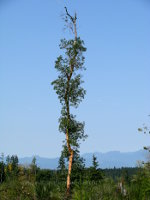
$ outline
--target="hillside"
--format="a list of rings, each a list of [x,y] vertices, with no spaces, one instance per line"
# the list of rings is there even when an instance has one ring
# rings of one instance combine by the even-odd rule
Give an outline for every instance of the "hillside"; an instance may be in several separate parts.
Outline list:
[[[102,168],[110,168],[117,167],[115,168],[126,167],[134,167],[137,165],[137,161],[145,161],[146,159],[146,153],[144,150],[141,150],[133,152],[129,152],[111,151],[106,153],[96,152],[94,153],[96,156],[99,163],[99,167]],[[37,162],[37,164],[40,168],[55,169],[57,168],[59,158],[46,158],[38,156],[36,156]],[[85,159],[86,168],[87,167],[91,166],[93,153],[86,153],[81,156]],[[19,161],[20,164],[29,165],[31,162],[33,157],[23,157],[25,158],[20,158]]]

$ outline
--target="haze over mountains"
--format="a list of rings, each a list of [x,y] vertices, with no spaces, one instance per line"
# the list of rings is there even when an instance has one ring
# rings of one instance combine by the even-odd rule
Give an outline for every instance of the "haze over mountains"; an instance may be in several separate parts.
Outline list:
[[[82,156],[85,160],[85,164],[87,168],[88,167],[92,165],[92,158],[93,154],[97,157],[97,161],[99,162],[99,167],[102,168],[112,168],[117,167],[115,168],[126,167],[133,167],[137,166],[137,162],[140,161],[146,161],[146,151],[142,150],[138,150],[140,151],[130,152],[111,151],[106,153],[94,152],[96,153],[87,153],[82,155]],[[41,168],[50,169],[56,169],[58,165],[58,162],[59,158],[46,158],[38,156],[36,156],[37,161],[37,165]],[[27,157],[21,158],[19,159],[19,163],[24,165],[28,165],[32,162],[33,156],[31,157]]]

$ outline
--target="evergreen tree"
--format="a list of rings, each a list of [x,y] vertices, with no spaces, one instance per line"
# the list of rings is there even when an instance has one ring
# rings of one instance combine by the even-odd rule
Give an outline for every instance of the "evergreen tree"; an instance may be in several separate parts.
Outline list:
[[[36,157],[34,156],[31,163],[30,168],[31,168],[31,172],[34,176],[36,179],[37,166],[36,161]]]
[[[62,152],[58,162],[58,168],[57,166],[59,178],[63,181],[65,180],[66,175],[66,171],[65,158],[63,152]]]
[[[57,169],[61,171],[64,171],[66,168],[65,163],[65,159],[62,153],[61,156],[60,156]]]
[[[93,181],[98,181],[102,179],[103,177],[102,172],[99,168],[98,170],[99,163],[98,165],[97,157],[94,155],[93,154],[92,167],[90,169],[90,180]]]
[[[97,159],[97,158],[94,154],[93,156],[93,161],[92,159],[93,168],[96,170],[97,169],[99,165]]]
[[[76,182],[74,181],[80,182],[78,181],[83,180],[85,165],[84,160],[81,156],[80,158],[79,152],[74,152],[74,155],[72,167],[72,172],[71,176],[72,182]]]
[[[18,169],[18,165],[19,161],[17,156],[16,155],[12,155],[10,161],[12,165],[12,170],[15,171]]]
[[[4,153],[2,153],[0,159],[1,159],[0,166],[0,182],[2,183],[4,179],[5,175],[4,169],[5,169],[4,157]]]

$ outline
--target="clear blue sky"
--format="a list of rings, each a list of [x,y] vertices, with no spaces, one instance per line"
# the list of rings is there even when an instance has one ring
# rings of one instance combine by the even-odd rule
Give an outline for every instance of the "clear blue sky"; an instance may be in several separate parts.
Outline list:
[[[150,136],[138,133],[137,129],[145,122],[149,123],[148,113],[150,115],[150,2],[147,0],[96,0],[92,1],[70,0],[0,0],[0,152],[7,154],[17,154],[20,156],[38,155],[48,157],[54,157],[60,155],[61,148],[64,135],[58,131],[58,119],[60,115],[60,104],[54,91],[50,84],[57,76],[54,66],[55,59],[61,52],[58,47],[61,38],[72,36],[63,30],[63,21],[60,16],[64,11],[66,5],[71,13],[77,12],[78,16],[78,33],[85,42],[87,48],[86,59],[86,63],[87,71],[84,72],[85,87],[87,91],[86,99],[81,104],[78,110],[74,110],[79,120],[85,121],[86,125],[85,129],[89,137],[81,146],[81,153],[98,151],[103,152],[114,150],[127,151],[132,151],[142,149],[144,145],[150,145]]]

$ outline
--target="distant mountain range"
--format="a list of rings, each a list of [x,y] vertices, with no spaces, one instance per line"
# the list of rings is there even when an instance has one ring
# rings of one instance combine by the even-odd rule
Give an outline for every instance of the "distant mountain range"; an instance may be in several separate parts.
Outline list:
[[[140,161],[146,161],[146,151],[142,150],[140,150],[138,151],[133,152],[129,152],[111,151],[106,153],[94,152],[96,153],[87,153],[82,155],[82,156],[85,160],[85,164],[87,168],[88,167],[92,165],[92,158],[93,154],[97,157],[97,161],[99,162],[99,167],[102,168],[112,168],[117,167],[115,168],[126,167],[133,167],[137,166],[137,162]],[[37,164],[40,168],[44,169],[56,169],[58,165],[58,162],[59,158],[46,158],[38,156],[36,156]],[[32,161],[33,157],[25,157],[23,158],[19,158],[19,163],[25,165],[29,165]]]

